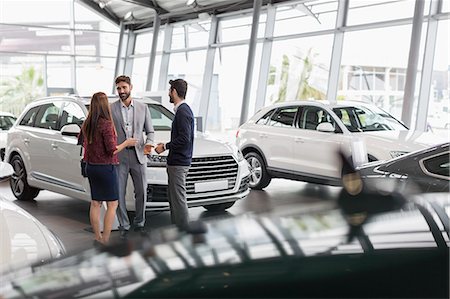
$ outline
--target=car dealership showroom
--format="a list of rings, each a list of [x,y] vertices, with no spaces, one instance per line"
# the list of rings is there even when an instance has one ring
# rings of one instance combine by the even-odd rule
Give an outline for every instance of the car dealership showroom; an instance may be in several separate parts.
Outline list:
[[[450,0],[0,0],[0,299],[23,298],[450,298],[450,244]]]

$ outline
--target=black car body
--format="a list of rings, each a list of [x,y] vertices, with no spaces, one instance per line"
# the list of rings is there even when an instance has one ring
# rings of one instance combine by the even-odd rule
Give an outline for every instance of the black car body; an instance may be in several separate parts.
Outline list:
[[[290,210],[290,215],[245,215],[205,222],[205,227],[189,233],[179,233],[173,227],[153,231],[149,238],[128,241],[99,251],[94,249],[45,265],[40,265],[10,276],[9,280],[4,279],[3,287],[0,291],[5,298],[78,298],[95,294],[96,298],[171,298],[266,297],[326,298],[449,298],[449,227],[450,199],[447,194],[433,193],[408,202],[399,209],[365,216],[363,221],[356,221],[363,213],[350,217],[341,210],[333,208],[311,212]]]
[[[450,192],[450,156],[449,143],[439,145],[429,148],[404,155],[391,160],[379,162],[373,162],[359,167],[359,172],[366,183],[374,186],[374,188],[389,191],[396,190],[397,192],[408,193],[437,192]]]

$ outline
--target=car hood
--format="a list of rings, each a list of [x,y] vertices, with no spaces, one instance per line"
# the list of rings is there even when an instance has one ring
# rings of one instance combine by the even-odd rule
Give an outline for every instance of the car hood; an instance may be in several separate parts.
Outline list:
[[[388,148],[392,150],[410,152],[441,143],[448,141],[442,138],[431,133],[423,132],[417,132],[405,130],[406,131],[384,131],[368,132],[354,133],[355,135],[360,137],[364,139],[366,143],[367,148],[372,147],[377,147]]]
[[[3,198],[0,197],[0,253],[1,257],[0,262],[0,273],[12,268],[16,268],[39,261],[43,261],[58,257],[62,254],[64,250],[51,232],[36,219],[24,210]]]
[[[212,138],[205,134],[200,132],[196,132],[194,138],[193,157],[200,157],[205,156],[216,155],[233,154],[236,149],[234,145]],[[155,143],[163,142],[164,143],[170,141],[170,131],[160,131],[155,133]]]

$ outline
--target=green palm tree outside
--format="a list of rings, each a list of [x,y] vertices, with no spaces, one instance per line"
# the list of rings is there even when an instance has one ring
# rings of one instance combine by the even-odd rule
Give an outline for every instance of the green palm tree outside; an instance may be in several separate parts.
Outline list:
[[[42,74],[34,68],[34,65],[27,68],[23,68],[21,74],[1,81],[0,84],[0,110],[12,113],[17,116],[22,112],[26,105],[34,99],[44,95],[44,82]]]

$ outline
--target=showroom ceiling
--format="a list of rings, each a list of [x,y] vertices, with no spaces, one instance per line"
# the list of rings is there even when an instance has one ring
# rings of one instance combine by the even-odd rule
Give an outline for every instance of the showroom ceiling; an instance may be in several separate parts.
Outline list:
[[[123,20],[128,29],[139,29],[148,27],[152,27],[155,14],[156,13],[160,16],[162,24],[169,22],[170,23],[183,21],[191,19],[196,19],[200,17],[212,14],[218,14],[252,8],[254,0],[78,0],[78,2],[83,3],[117,24]],[[273,4],[284,2],[291,2],[294,4],[304,2],[316,2],[313,0],[298,1],[278,0],[263,0],[262,5]]]

